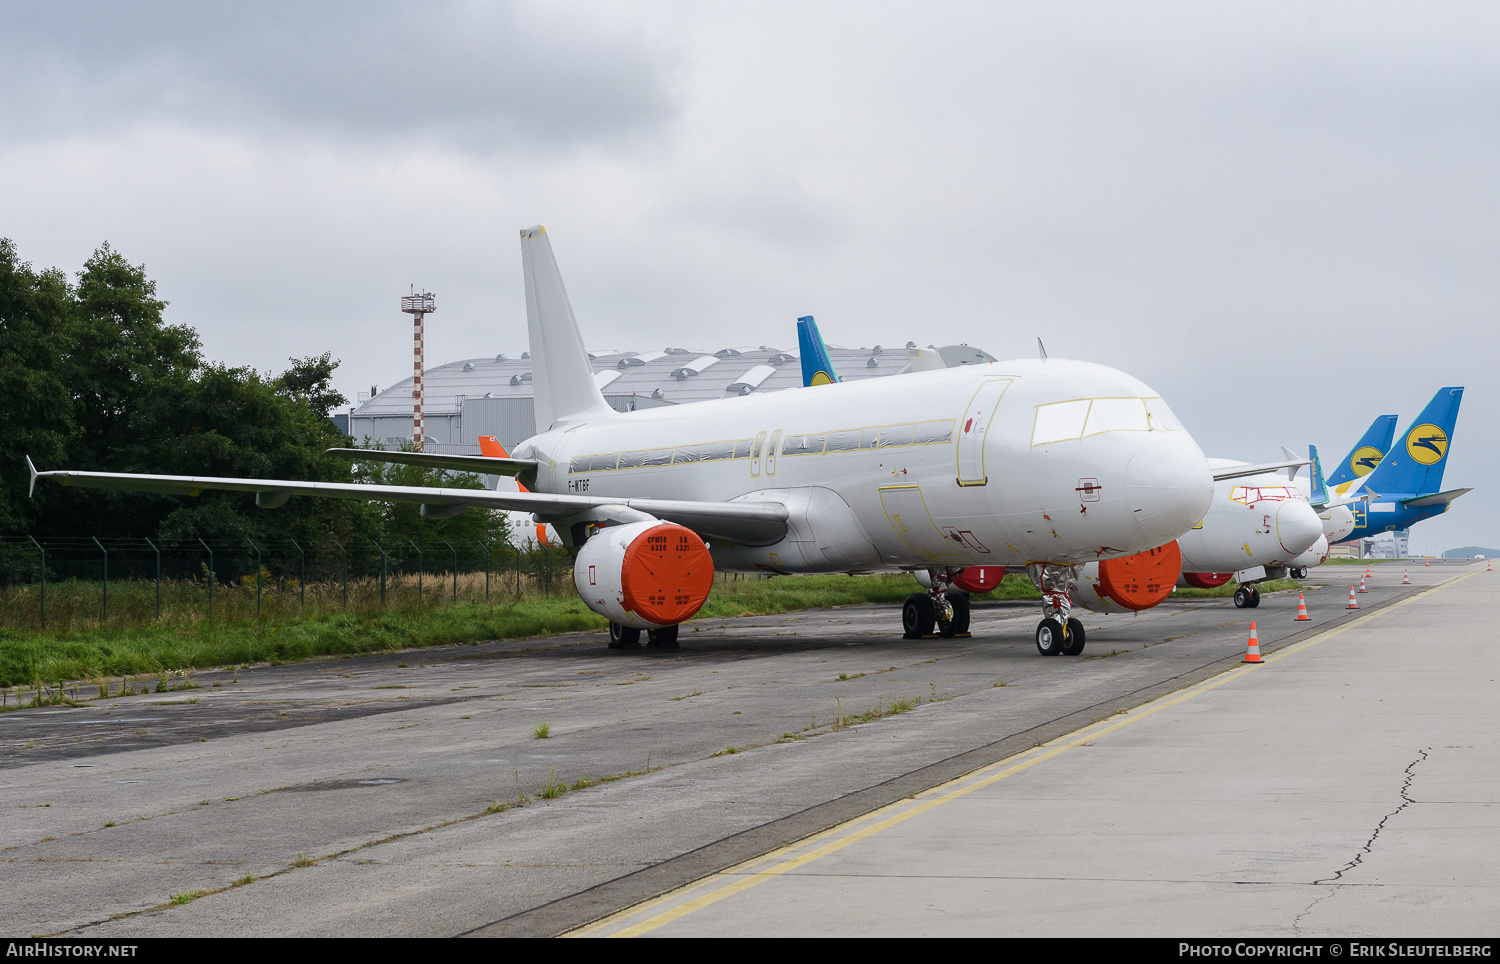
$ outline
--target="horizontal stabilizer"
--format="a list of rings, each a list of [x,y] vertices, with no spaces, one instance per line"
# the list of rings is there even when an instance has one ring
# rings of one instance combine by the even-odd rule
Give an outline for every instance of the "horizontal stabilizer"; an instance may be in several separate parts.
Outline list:
[[[1471,491],[1472,487],[1444,491],[1433,494],[1399,500],[1402,505],[1410,507],[1424,507],[1451,503],[1455,499]]]
[[[1215,481],[1220,481],[1270,473],[1284,469],[1298,468],[1310,464],[1310,459],[1296,459],[1251,465],[1230,465],[1212,469],[1212,475]]]
[[[490,475],[503,475],[508,476],[529,475],[534,477],[538,464],[535,460],[490,457],[484,456],[421,453],[353,448],[329,448],[324,453],[356,461],[376,461],[417,466],[434,469]]]
[[[539,516],[564,517],[607,506],[624,506],[656,518],[676,522],[706,537],[751,545],[772,545],[786,537],[788,510],[780,503],[760,502],[719,503],[678,500],[632,499],[432,487],[369,485],[358,484],[66,471],[37,472],[36,479],[56,479],[60,484],[78,487],[177,495],[197,496],[206,491],[231,491],[276,494],[265,502],[280,504],[286,496],[313,496],[374,501],[418,503],[431,508],[424,513],[430,516],[444,506],[530,512]]]

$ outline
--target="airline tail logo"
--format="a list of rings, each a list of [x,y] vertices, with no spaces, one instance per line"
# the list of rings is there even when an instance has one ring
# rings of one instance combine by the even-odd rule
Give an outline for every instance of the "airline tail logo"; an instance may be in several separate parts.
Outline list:
[[[819,370],[813,375],[808,384],[812,386],[828,384],[834,384],[834,379],[825,371]]]
[[[1447,434],[1438,426],[1428,423],[1424,423],[1411,430],[1406,438],[1406,451],[1417,462],[1423,465],[1432,465],[1442,460],[1446,454],[1449,442]]]
[[[1355,450],[1350,461],[1350,468],[1356,477],[1362,477],[1369,474],[1379,465],[1385,454],[1377,448],[1372,446],[1361,446]]]

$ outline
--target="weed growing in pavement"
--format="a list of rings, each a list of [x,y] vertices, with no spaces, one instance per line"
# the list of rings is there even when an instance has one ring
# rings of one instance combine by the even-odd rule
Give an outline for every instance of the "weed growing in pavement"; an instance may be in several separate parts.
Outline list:
[[[238,887],[246,885],[255,881],[255,875],[246,873],[243,877],[239,878],[232,883],[231,887]]]
[[[556,776],[556,767],[552,767],[551,773],[547,782],[543,784],[538,794],[541,798],[548,799],[554,799],[559,796],[567,790],[566,785],[558,783]]]
[[[533,737],[537,739],[546,739],[550,737],[551,733],[551,728],[548,722],[543,721],[537,724],[533,730]]]
[[[170,901],[173,905],[183,905],[206,895],[210,892],[202,889],[193,891],[174,894],[171,896]]]
[[[736,748],[731,746],[716,752],[711,755],[713,757],[717,757],[736,754],[740,751]]]
[[[702,691],[695,691],[695,692],[683,695],[669,698],[670,701],[679,701],[694,697],[702,694]]]
[[[308,856],[300,852],[292,865],[297,868],[303,868],[310,867],[316,864],[316,859]]]

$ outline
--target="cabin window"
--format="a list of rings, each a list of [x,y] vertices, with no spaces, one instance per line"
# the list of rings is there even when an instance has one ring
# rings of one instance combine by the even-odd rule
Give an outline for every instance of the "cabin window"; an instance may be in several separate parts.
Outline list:
[[[781,454],[785,456],[822,454],[827,437],[824,433],[815,435],[789,435],[784,441]]]

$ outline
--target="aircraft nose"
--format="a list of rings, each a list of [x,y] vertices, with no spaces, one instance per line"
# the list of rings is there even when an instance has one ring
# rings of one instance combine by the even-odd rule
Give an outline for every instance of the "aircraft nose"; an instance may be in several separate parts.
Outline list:
[[[1299,500],[1286,500],[1281,503],[1276,514],[1276,532],[1281,548],[1294,557],[1306,551],[1323,535],[1322,521],[1310,505]]]
[[[1353,513],[1346,505],[1331,506],[1320,515],[1323,527],[1323,531],[1330,543],[1336,543],[1354,530],[1355,526],[1355,521]]]
[[[1203,518],[1212,500],[1213,486],[1210,469],[1199,447],[1186,432],[1151,432],[1146,446],[1127,462],[1125,474],[1126,499],[1137,525],[1147,533],[1165,540],[1180,536]]]

